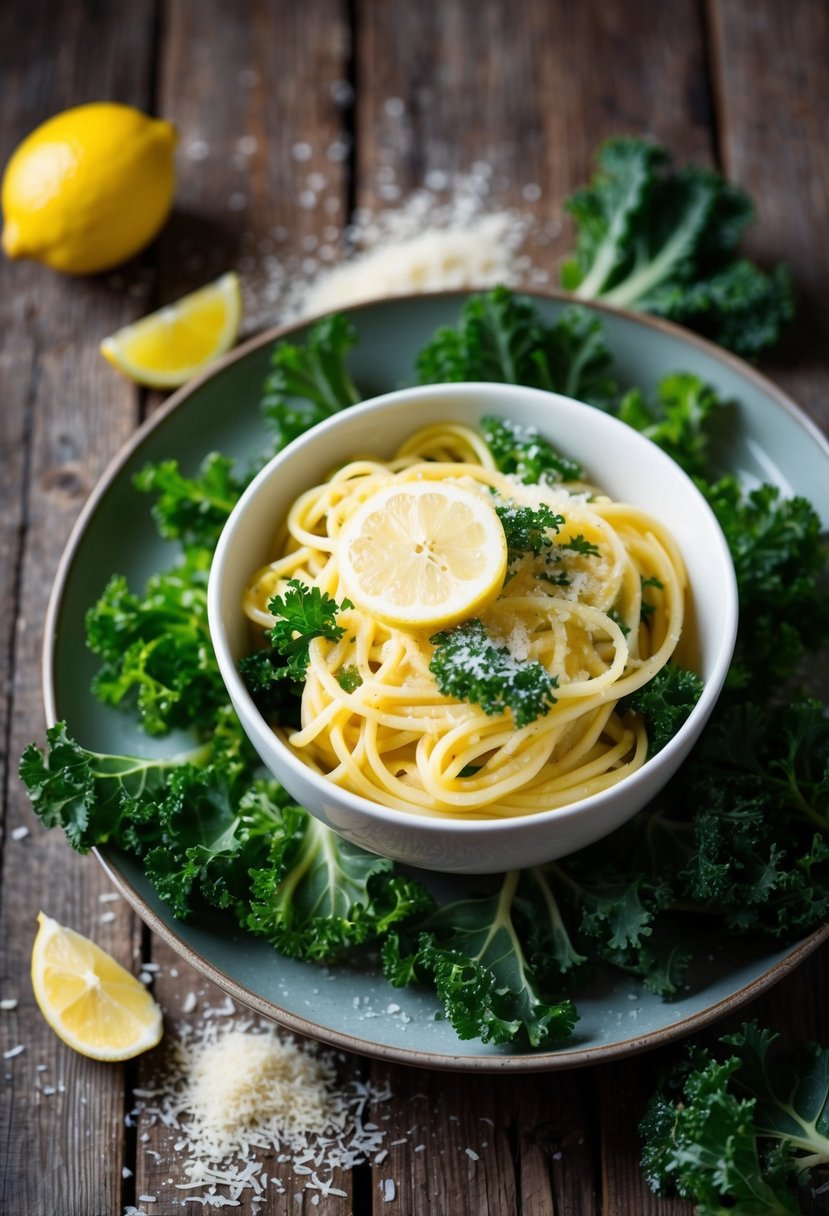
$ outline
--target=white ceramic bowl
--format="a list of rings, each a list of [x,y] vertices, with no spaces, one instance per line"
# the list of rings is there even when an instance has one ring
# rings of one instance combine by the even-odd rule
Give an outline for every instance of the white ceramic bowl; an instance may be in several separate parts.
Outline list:
[[[580,849],[622,825],[658,793],[691,751],[720,693],[732,655],[737,625],[737,592],[733,565],[717,520],[694,484],[666,454],[631,428],[599,410],[562,396],[528,388],[486,383],[419,387],[386,394],[339,413],[287,446],[253,480],[230,515],[217,546],[210,577],[208,597],[210,628],[222,676],[243,727],[266,766],[302,806],[347,839],[369,850],[412,865],[457,873],[488,873],[538,864]],[[237,661],[250,650],[249,627],[240,605],[250,575],[272,558],[272,540],[292,501],[353,455],[370,451],[385,458],[418,427],[449,419],[476,426],[485,414],[495,414],[538,429],[558,450],[582,463],[589,478],[616,499],[638,505],[663,521],[681,548],[692,592],[691,627],[696,629],[705,691],[678,735],[640,769],[608,790],[562,808],[506,820],[437,817],[391,809],[340,789],[306,767],[264,721],[237,672]]]

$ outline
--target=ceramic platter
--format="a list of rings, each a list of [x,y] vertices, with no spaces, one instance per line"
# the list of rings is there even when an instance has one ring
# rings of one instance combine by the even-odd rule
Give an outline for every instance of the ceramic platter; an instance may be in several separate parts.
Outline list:
[[[281,957],[262,941],[238,931],[229,920],[180,924],[156,897],[136,862],[107,848],[99,856],[118,887],[147,924],[202,973],[236,999],[292,1030],[348,1050],[404,1063],[443,1069],[528,1072],[591,1064],[643,1050],[698,1029],[760,993],[793,968],[827,936],[829,926],[784,951],[737,940],[701,941],[697,961],[679,998],[666,1002],[643,991],[639,983],[612,971],[599,973],[589,987],[574,994],[581,1018],[566,1047],[532,1053],[459,1041],[428,993],[392,989],[378,972],[356,967],[321,968]],[[169,400],[115,459],[88,502],[68,544],[55,584],[48,615],[44,670],[45,700],[49,721],[65,718],[75,739],[100,752],[152,754],[154,749],[179,750],[184,740],[149,741],[129,716],[101,707],[87,691],[96,665],[84,646],[84,615],[114,571],[122,573],[137,591],[151,574],[173,562],[176,550],[158,538],[150,518],[148,498],[133,489],[132,475],[148,461],[176,458],[185,472],[194,472],[206,453],[216,450],[243,460],[264,446],[259,404],[273,341],[288,331],[302,341],[304,326],[260,335]],[[739,360],[669,324],[601,308],[600,312],[620,381],[650,388],[668,371],[694,371],[737,404],[718,442],[718,459],[749,483],[764,480],[809,497],[829,527],[829,443],[801,412],[769,382]],[[415,354],[439,326],[456,321],[464,295],[452,293],[388,300],[352,310],[360,338],[349,362],[354,378],[366,398],[413,382]],[[425,875],[437,895],[447,894],[470,880]],[[553,321],[567,302],[547,295],[536,299],[543,317]]]

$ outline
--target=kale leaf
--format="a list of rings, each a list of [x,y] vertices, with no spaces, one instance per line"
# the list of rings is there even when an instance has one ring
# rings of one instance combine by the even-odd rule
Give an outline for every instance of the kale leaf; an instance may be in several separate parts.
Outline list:
[[[273,597],[269,602],[269,610],[276,619],[272,628],[265,631],[266,647],[255,651],[239,660],[239,670],[252,697],[263,715],[288,725],[298,722],[300,685],[304,682],[309,656],[309,645],[318,636],[335,642],[344,634],[344,628],[336,623],[336,613],[351,607],[351,602],[346,599],[339,604],[318,587],[306,585],[297,579],[291,579],[284,595]]]
[[[539,555],[553,547],[554,541],[552,535],[558,532],[565,521],[564,517],[556,513],[546,504],[542,504],[537,508],[509,503],[497,504],[495,509],[504,529],[507,542],[509,562],[525,554]]]
[[[729,673],[729,687],[742,695],[760,699],[791,675],[802,656],[829,641],[829,599],[825,580],[826,554],[820,520],[812,505],[802,497],[783,498],[776,486],[763,485],[746,493],[734,477],[729,476],[703,488],[724,533],[734,562],[739,594],[740,624],[734,661]]]
[[[335,313],[321,319],[309,329],[304,345],[284,341],[276,344],[272,357],[272,369],[265,382],[262,400],[262,411],[265,424],[275,437],[277,451],[318,423],[340,410],[358,402],[362,398],[347,369],[347,355],[357,340],[357,331],[352,321],[343,314]]]
[[[567,1038],[578,1019],[572,1001],[551,995],[551,987],[561,974],[584,961],[571,945],[549,885],[541,872],[533,869],[506,873],[494,894],[468,898],[442,907],[388,935],[382,948],[384,974],[396,986],[413,983],[432,984],[451,1024],[461,1039],[479,1038],[499,1045],[521,1039],[536,1047]]]
[[[683,896],[701,905],[717,909],[729,928],[740,933],[760,930],[783,939],[814,926],[829,914],[829,723],[818,701],[806,701],[769,709],[750,704],[719,707],[684,771],[682,781],[674,783],[675,813],[684,814],[693,827],[685,862],[679,873]]]
[[[556,392],[598,405],[609,404],[617,390],[610,373],[611,358],[600,320],[583,309],[567,308],[553,325],[543,324],[532,301],[500,285],[487,293],[471,296],[463,305],[457,328],[442,327],[419,353],[416,365],[419,384],[470,381],[489,381],[527,385]]]
[[[675,170],[665,149],[638,138],[618,138],[606,142],[597,153],[598,170],[591,183],[571,196],[566,205],[578,228],[575,254],[562,267],[562,284],[578,297],[654,313],[688,325],[730,349],[751,357],[776,341],[783,325],[793,317],[793,303],[788,273],[779,267],[769,275],[736,254],[744,229],[755,216],[749,196],[716,173],[693,165]]]
[[[540,662],[516,660],[505,646],[498,646],[489,639],[481,621],[474,618],[451,629],[437,633],[430,640],[435,649],[429,666],[441,694],[478,704],[488,716],[511,710],[517,729],[546,714],[555,701],[553,691],[557,686],[556,677],[550,675]]]
[[[663,377],[659,383],[654,399],[649,401],[640,389],[631,389],[624,395],[616,411],[619,418],[658,445],[691,476],[704,479],[709,476],[710,444],[710,423],[727,407],[717,393],[697,376],[689,373],[674,373]]]
[[[211,453],[203,460],[198,476],[188,477],[181,473],[177,460],[169,460],[147,465],[134,476],[134,484],[138,490],[156,495],[151,511],[161,536],[167,539],[179,540],[188,547],[214,548],[220,533],[243,488],[243,482],[234,472],[234,461],[217,453]]]
[[[356,945],[385,934],[389,926],[432,907],[432,899],[418,882],[395,873],[392,863],[350,844],[304,812],[274,780],[260,777],[258,761],[229,708],[219,717],[213,739],[191,751],[158,760],[92,753],[70,738],[63,722],[49,729],[45,754],[31,744],[21,758],[20,773],[36,813],[47,827],[62,826],[71,845],[81,853],[103,843],[119,847],[141,860],[148,879],[178,919],[186,919],[209,908],[231,911],[239,922],[293,956],[317,960],[336,958],[347,945]]]
[[[792,1050],[776,1050],[776,1034],[748,1022],[736,1033],[719,1039],[727,1054],[693,1046],[684,1062],[667,1077],[652,1098],[639,1128],[644,1142],[642,1165],[648,1185],[656,1192],[671,1191],[696,1202],[699,1216],[714,1216],[726,1210],[736,1216],[796,1216],[800,1211],[795,1188],[806,1184],[813,1169],[829,1164],[829,1051],[811,1042]]]
[[[227,698],[210,639],[207,616],[207,584],[212,553],[206,548],[187,548],[181,563],[150,577],[142,595],[131,592],[123,576],[112,576],[101,597],[86,615],[87,645],[102,661],[93,681],[92,692],[102,703],[113,706],[134,706],[145,732],[160,736],[175,728],[209,729]]]
[[[620,702],[620,711],[630,710],[644,716],[648,737],[648,755],[653,756],[670,741],[688,718],[702,692],[703,682],[696,674],[670,661],[654,675],[647,683]]]
[[[583,469],[578,463],[558,453],[536,428],[523,426],[510,420],[494,416],[484,416],[480,423],[482,435],[500,472],[513,476],[525,484],[549,484],[565,481],[577,481],[584,477]]]
[[[282,813],[279,830],[272,834],[266,865],[252,871],[252,894],[245,927],[266,938],[281,952],[291,957],[319,961],[337,959],[346,949],[386,935],[392,926],[433,907],[433,900],[419,882],[397,873],[392,862],[347,842],[297,806]]]
[[[309,659],[309,645],[314,638],[322,638],[337,642],[346,630],[335,622],[336,614],[353,606],[346,598],[339,604],[317,586],[310,587],[295,579],[290,579],[285,595],[272,598],[268,606],[271,613],[276,619],[273,627],[266,632],[274,649],[287,660],[288,677],[298,682],[304,679]]]

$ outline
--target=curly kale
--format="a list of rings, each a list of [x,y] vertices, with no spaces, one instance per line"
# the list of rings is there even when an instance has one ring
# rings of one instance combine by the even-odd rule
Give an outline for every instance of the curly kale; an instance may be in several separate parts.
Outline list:
[[[276,345],[272,357],[272,369],[265,382],[262,400],[262,410],[265,424],[275,437],[277,451],[327,417],[361,400],[361,395],[347,368],[347,355],[358,339],[354,323],[342,314],[333,314],[321,319],[309,329],[304,344],[281,342]]]
[[[673,1192],[696,1203],[698,1216],[716,1216],[727,1211],[735,1216],[798,1216],[801,1210],[796,1197],[797,1188],[807,1184],[813,1170],[829,1165],[829,1050],[810,1042],[789,1050],[779,1048],[776,1034],[751,1023],[720,1039],[721,1050],[691,1047],[684,1062],[668,1073],[651,1100],[639,1129],[644,1141],[642,1167],[651,1189],[658,1193]]]
[[[135,475],[133,481],[136,488],[143,492],[156,495],[151,510],[161,537],[180,541],[187,547],[214,548],[220,533],[244,486],[244,481],[234,471],[234,461],[217,453],[211,453],[204,460],[196,477],[187,477],[181,472],[177,461],[169,460],[147,465]]]
[[[429,667],[442,694],[479,705],[488,716],[511,710],[517,729],[546,714],[555,702],[554,691],[558,682],[539,662],[516,660],[505,646],[498,646],[489,639],[481,621],[474,618],[451,629],[437,633],[430,640],[435,649]]]
[[[209,729],[227,698],[210,639],[207,616],[207,585],[212,552],[203,548],[187,548],[180,563],[149,578],[143,595],[131,592],[123,576],[113,575],[99,601],[86,613],[87,646],[102,661],[91,690],[102,703],[113,706],[133,706],[146,733],[160,736],[175,728]]]
[[[790,676],[805,653],[817,650],[829,639],[829,602],[826,579],[826,551],[819,517],[810,503],[802,497],[784,498],[776,486],[763,485],[746,493],[735,478],[729,476],[703,488],[725,535],[735,567],[739,592],[740,620],[737,648],[729,677],[729,686],[744,695],[760,698]]]
[[[31,744],[22,755],[20,773],[35,811],[47,827],[62,826],[71,845],[81,853],[102,843],[117,846],[140,859],[150,882],[178,919],[187,919],[209,908],[230,911],[242,925],[264,936],[290,955],[315,960],[336,959],[345,947],[385,935],[390,926],[433,905],[431,898],[417,881],[397,875],[392,863],[346,842],[299,807],[276,781],[261,777],[258,762],[229,707],[218,719],[212,739],[191,751],[161,759],[99,754],[83,748],[68,735],[64,722],[49,728],[45,753]]]
[[[339,604],[319,588],[292,578],[284,595],[273,597],[267,606],[275,619],[273,627],[263,632],[268,646],[242,658],[239,663],[239,670],[250,693],[263,715],[288,725],[298,722],[298,700],[309,660],[309,645],[317,637],[336,641],[344,634],[344,628],[335,622],[337,613],[352,606],[348,599]],[[354,676],[347,676],[350,683]]]
[[[620,711],[630,710],[642,715],[645,719],[648,736],[648,753],[651,757],[661,750],[678,731],[687,719],[700,697],[704,684],[696,674],[670,661],[638,690],[620,702]]]
[[[544,436],[535,428],[520,425],[508,419],[494,416],[483,416],[480,423],[481,432],[499,471],[515,477],[524,484],[549,484],[564,481],[576,481],[584,478],[584,472],[580,464],[558,453]]]
[[[792,318],[794,310],[789,276],[781,266],[768,275],[736,253],[744,230],[755,216],[750,197],[716,173],[693,165],[675,169],[665,148],[637,138],[616,138],[605,143],[597,153],[598,169],[592,183],[573,194],[566,204],[578,227],[575,253],[562,267],[562,284],[580,299],[595,299],[664,316],[687,325],[739,353],[752,356],[776,342],[783,326]]]
[[[250,905],[244,922],[247,928],[267,938],[281,952],[291,957],[320,961],[337,959],[346,949],[386,936],[392,926],[433,908],[435,902],[419,882],[396,872],[392,862],[346,841],[295,805],[284,809],[277,831],[272,832],[267,855],[251,873]]]
[[[463,305],[457,328],[442,327],[419,353],[416,365],[419,384],[477,381],[520,384],[556,392],[598,405],[609,404],[617,390],[610,373],[611,359],[600,320],[581,308],[566,309],[553,325],[545,325],[531,301],[500,286],[487,293],[471,296]]]
[[[507,873],[494,893],[446,904],[387,936],[382,953],[384,973],[393,984],[427,983],[433,985],[447,1017],[461,1040],[479,1037],[484,1041],[501,1044],[523,1039],[534,1047],[567,1039],[578,1017],[571,1000],[553,994],[562,974],[585,961],[572,946],[549,885],[542,871],[532,869]]]
[[[726,406],[715,391],[697,376],[689,373],[675,373],[661,378],[654,399],[649,401],[640,389],[630,389],[618,405],[617,416],[659,446],[691,476],[706,479],[709,474],[711,433],[709,424]]]

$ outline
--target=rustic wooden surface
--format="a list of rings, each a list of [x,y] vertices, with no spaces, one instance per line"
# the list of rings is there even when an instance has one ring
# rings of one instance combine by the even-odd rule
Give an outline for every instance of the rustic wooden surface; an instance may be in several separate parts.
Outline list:
[[[38,908],[92,936],[129,966],[158,963],[155,989],[173,1026],[191,989],[218,1006],[223,1000],[145,930],[123,901],[101,903],[110,886],[102,870],[35,823],[15,772],[24,744],[44,735],[39,656],[45,600],[71,523],[107,462],[158,400],[117,377],[98,356],[97,341],[116,327],[236,264],[252,279],[267,257],[287,258],[332,242],[354,207],[398,206],[431,172],[462,173],[478,162],[492,167],[493,204],[529,208],[562,225],[560,236],[533,254],[552,279],[569,237],[559,201],[587,176],[595,145],[614,133],[648,133],[686,157],[717,165],[757,196],[760,214],[749,244],[758,258],[790,263],[802,298],[801,321],[767,371],[825,428],[829,422],[829,157],[825,135],[829,101],[829,10],[824,0],[604,0],[533,0],[517,6],[498,0],[236,0],[133,0],[129,5],[8,0],[0,8],[0,163],[37,122],[72,104],[104,97],[129,102],[173,120],[180,131],[177,213],[154,247],[121,273],[68,281],[33,263],[0,266],[0,493],[0,780],[4,793],[0,943],[0,997],[18,999],[17,1008],[0,1012],[0,1050],[24,1044],[24,1053],[4,1061],[0,1101],[0,1212],[13,1216],[112,1216],[132,1204],[161,1216],[174,1211],[169,1164],[154,1164],[154,1129],[124,1127],[132,1090],[152,1068],[146,1059],[123,1068],[98,1066],[65,1050],[34,1009],[27,968]],[[431,1075],[353,1058],[346,1066],[392,1088],[390,1127],[407,1135],[383,1164],[340,1179],[350,1198],[322,1200],[323,1212],[595,1216],[679,1216],[689,1205],[651,1196],[639,1175],[636,1121],[665,1051],[584,1071],[514,1078]],[[793,1037],[826,1037],[826,949],[748,1010]],[[313,1210],[287,1175],[287,1196],[272,1195],[256,1210],[269,1214]],[[804,1193],[803,1212],[829,1213],[827,1196]],[[268,321],[269,296],[260,292],[251,327]],[[394,1200],[384,1197],[385,1178],[396,1181]],[[477,1144],[477,1163],[462,1151]]]

